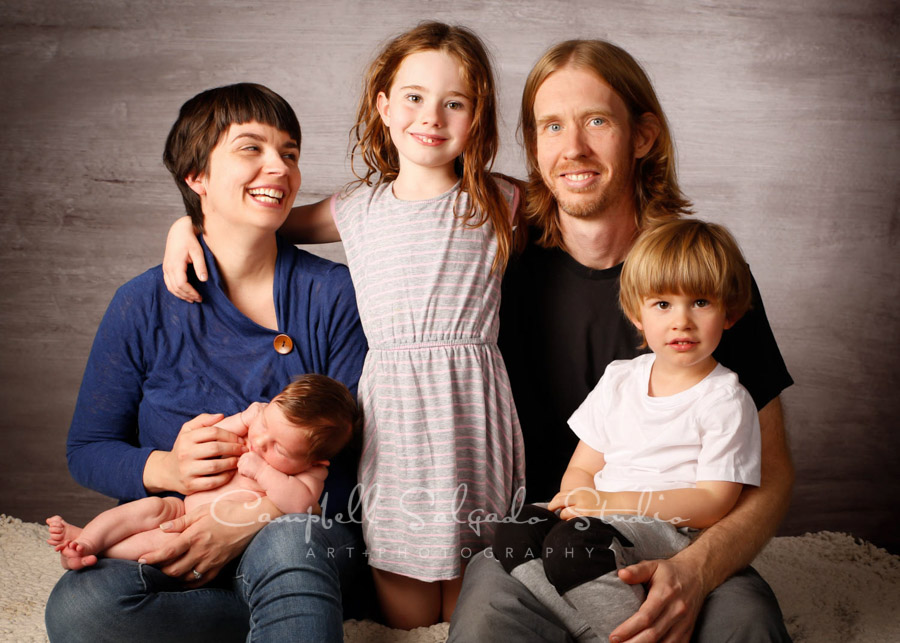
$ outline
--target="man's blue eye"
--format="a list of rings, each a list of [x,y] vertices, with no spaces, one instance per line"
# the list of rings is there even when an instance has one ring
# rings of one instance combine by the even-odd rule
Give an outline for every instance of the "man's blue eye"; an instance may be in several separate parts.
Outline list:
[[[552,132],[558,132],[561,130],[561,126],[558,124],[555,123],[548,125],[547,129]]]
[[[591,123],[597,126],[601,125],[605,123],[605,119],[598,117],[591,120]]]

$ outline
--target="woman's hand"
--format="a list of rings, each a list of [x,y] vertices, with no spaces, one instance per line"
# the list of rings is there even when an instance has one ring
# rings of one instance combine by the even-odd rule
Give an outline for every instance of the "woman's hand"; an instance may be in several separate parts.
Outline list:
[[[207,281],[207,270],[203,250],[196,236],[190,217],[184,215],[173,223],[167,236],[166,246],[162,265],[165,284],[170,293],[190,303],[198,303],[203,300],[194,287],[187,281],[187,264],[193,264],[197,278],[201,281]]]
[[[239,457],[247,450],[241,437],[232,432],[213,426],[217,422],[223,419],[223,414],[201,414],[183,425],[170,451],[153,451],[147,461],[143,475],[145,487],[149,493],[159,493],[165,491],[174,491],[185,495],[217,488],[228,482],[235,473]]]
[[[140,558],[140,562],[159,566],[166,575],[183,579],[189,586],[196,587],[206,584],[216,576],[227,563],[241,554],[255,535],[272,519],[282,514],[264,497],[257,502],[249,503],[220,500],[197,508],[183,516],[160,526],[165,532],[180,534],[170,544],[158,550],[147,553]]]

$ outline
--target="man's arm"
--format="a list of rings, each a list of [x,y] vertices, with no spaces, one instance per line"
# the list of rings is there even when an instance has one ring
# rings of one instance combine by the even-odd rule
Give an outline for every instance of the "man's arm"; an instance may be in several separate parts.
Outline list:
[[[786,439],[780,398],[776,397],[759,412],[762,457],[761,482],[759,488],[745,487],[732,511],[714,525],[705,530],[691,545],[668,560],[644,561],[620,571],[620,577],[630,584],[649,583],[648,596],[640,610],[612,632],[611,640],[625,641],[644,633],[643,641],[688,641],[697,617],[707,595],[732,575],[750,564],[774,534],[788,508],[794,477],[794,469]]]

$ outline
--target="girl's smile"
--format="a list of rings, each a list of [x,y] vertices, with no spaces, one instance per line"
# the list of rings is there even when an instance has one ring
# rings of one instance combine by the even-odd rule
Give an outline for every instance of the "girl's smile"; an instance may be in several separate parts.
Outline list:
[[[452,56],[442,51],[426,50],[407,55],[398,68],[388,94],[380,91],[377,101],[378,110],[385,125],[389,128],[391,139],[398,152],[400,163],[400,182],[405,181],[412,175],[414,180],[434,181],[437,177],[441,185],[435,188],[443,192],[457,181],[453,164],[465,149],[472,123],[474,102],[462,77],[459,62]]]

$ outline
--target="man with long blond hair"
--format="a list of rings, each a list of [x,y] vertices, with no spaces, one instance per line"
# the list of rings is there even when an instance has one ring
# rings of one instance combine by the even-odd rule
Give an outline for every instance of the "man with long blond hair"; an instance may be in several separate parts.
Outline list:
[[[574,40],[558,44],[546,52],[529,75],[523,95],[520,128],[529,172],[525,213],[530,228],[526,248],[510,266],[504,282],[500,342],[524,433],[528,501],[547,501],[555,495],[577,439],[565,422],[600,379],[609,361],[637,356],[641,341],[618,307],[618,282],[622,261],[641,230],[654,222],[689,214],[692,206],[678,187],[673,143],[664,114],[646,73],[625,50],[600,40]],[[744,489],[733,511],[669,560],[648,560],[621,570],[620,577],[628,583],[647,585],[647,598],[638,612],[612,631],[610,640],[673,641],[756,641],[789,640],[774,593],[749,564],[775,531],[787,508],[794,477],[784,432],[779,393],[792,383],[774,339],[755,285],[752,310],[731,329],[714,354],[717,360],[737,372],[759,410],[763,468],[760,488]],[[502,640],[543,641],[595,640],[587,626],[561,622],[496,561],[497,552],[488,552],[470,563],[450,631],[450,641]]]

